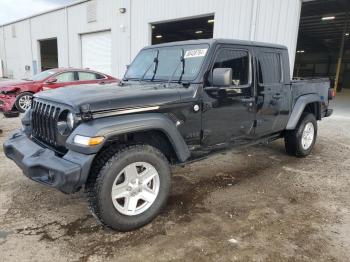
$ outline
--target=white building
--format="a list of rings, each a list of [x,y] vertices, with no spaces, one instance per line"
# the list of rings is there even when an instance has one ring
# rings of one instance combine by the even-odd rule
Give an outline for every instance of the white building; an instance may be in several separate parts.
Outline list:
[[[282,44],[288,47],[291,60],[291,68],[293,68],[301,6],[301,0],[90,0],[86,0],[0,26],[0,57],[2,64],[2,73],[7,77],[20,78],[27,77],[44,69],[57,66],[62,67],[89,67],[119,77],[123,76],[126,67],[142,47],[161,41],[185,40],[192,37],[191,30],[194,38],[208,37],[237,39],[268,42]]]

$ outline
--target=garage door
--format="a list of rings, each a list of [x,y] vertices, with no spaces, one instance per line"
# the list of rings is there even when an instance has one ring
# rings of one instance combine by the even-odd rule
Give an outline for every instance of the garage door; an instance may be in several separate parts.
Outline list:
[[[82,49],[82,67],[102,72],[102,73],[111,74],[112,70],[111,65],[111,50],[112,46],[111,41],[111,31],[102,32],[86,34],[81,35]]]

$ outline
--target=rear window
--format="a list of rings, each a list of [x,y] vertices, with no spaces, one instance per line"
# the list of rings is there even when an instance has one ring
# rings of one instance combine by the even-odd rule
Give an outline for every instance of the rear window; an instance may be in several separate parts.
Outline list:
[[[280,54],[271,52],[263,52],[265,53],[260,53],[258,57],[258,71],[259,83],[262,84],[274,84],[279,83],[282,81],[282,77],[281,62]]]

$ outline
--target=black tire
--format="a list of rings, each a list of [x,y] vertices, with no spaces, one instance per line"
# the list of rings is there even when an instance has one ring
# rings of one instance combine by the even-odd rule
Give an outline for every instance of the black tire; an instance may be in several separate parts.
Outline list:
[[[5,118],[12,118],[17,117],[21,114],[17,111],[10,111],[8,112],[3,112]]]
[[[28,98],[28,96],[32,98],[33,97],[33,93],[29,92],[22,92],[24,93],[20,93],[16,98],[16,100],[15,105],[17,109],[20,113],[24,113],[26,111],[20,104],[20,99],[27,96]]]
[[[147,224],[155,218],[166,204],[167,199],[170,192],[171,182],[170,168],[167,160],[163,154],[157,149],[148,145],[135,145],[117,149],[110,148],[98,156],[98,159],[96,159],[94,168],[91,170],[88,181],[85,188],[87,193],[89,206],[94,215],[105,225],[119,231],[128,231],[136,229]],[[149,163],[157,170],[159,177],[159,191],[157,196],[151,206],[142,213],[134,215],[126,215],[119,212],[113,203],[111,195],[112,186],[118,174],[128,165],[135,162],[145,162]]]
[[[286,131],[285,136],[285,144],[286,152],[291,155],[293,155],[299,157],[303,157],[308,156],[311,152],[313,148],[316,141],[317,135],[317,123],[316,119],[314,115],[310,113],[303,113],[299,121],[299,122],[294,130]],[[312,123],[312,124],[314,128],[314,133],[313,140],[310,146],[306,149],[303,147],[302,142],[302,135],[305,128],[305,127],[308,123]]]

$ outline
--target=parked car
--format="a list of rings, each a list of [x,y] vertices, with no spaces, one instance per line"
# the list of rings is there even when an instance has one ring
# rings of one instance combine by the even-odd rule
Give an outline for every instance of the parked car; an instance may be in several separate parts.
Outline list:
[[[22,118],[23,127],[4,143],[4,151],[7,157],[15,161],[27,177],[66,193],[74,193],[84,185],[91,210],[104,224],[121,231],[133,230],[148,223],[157,216],[166,203],[171,184],[170,165],[183,164],[234,146],[262,143],[284,138],[287,153],[301,158],[309,155],[315,144],[317,133],[317,121],[332,114],[329,104],[332,95],[328,80],[322,79],[291,81],[288,51],[284,46],[252,42],[213,39],[170,43],[151,46],[141,50],[128,69],[122,82],[97,88],[96,86],[72,87],[35,94],[32,107]]]
[[[117,82],[118,80],[106,74],[86,69],[64,68],[57,68],[44,71],[36,75],[29,79],[17,80],[12,80],[0,82],[0,110],[2,110],[7,117],[16,115],[16,114],[24,112],[30,107],[33,94],[44,90],[53,89],[70,85],[77,85],[99,83],[106,83]]]

